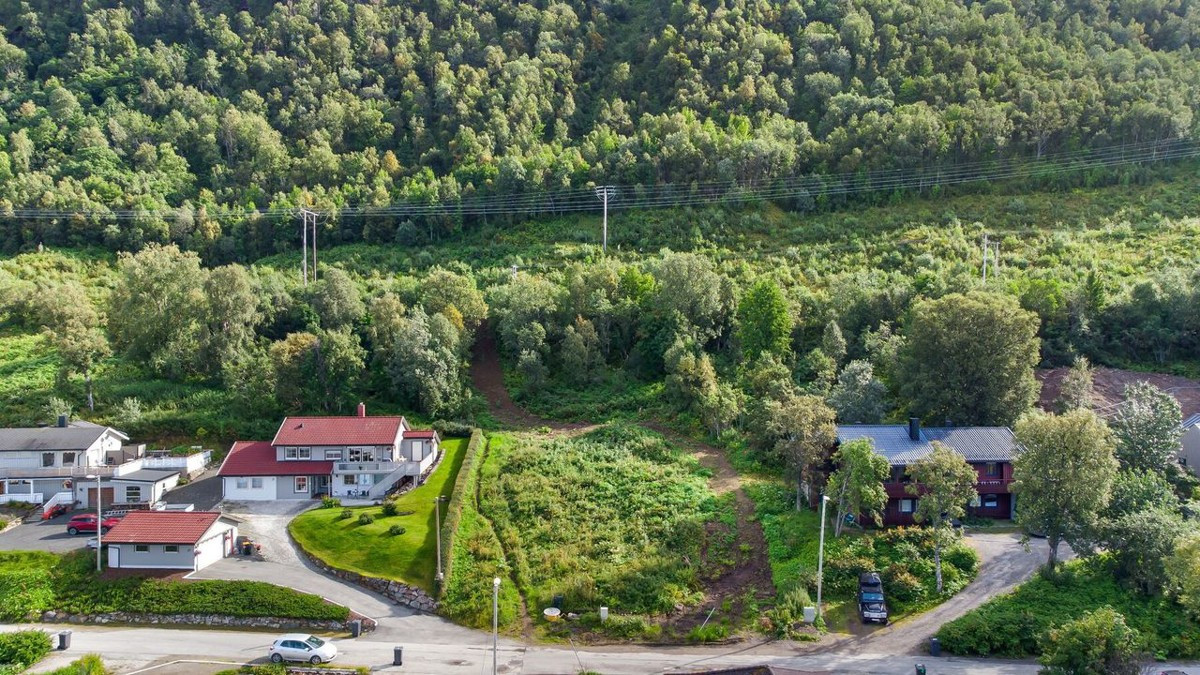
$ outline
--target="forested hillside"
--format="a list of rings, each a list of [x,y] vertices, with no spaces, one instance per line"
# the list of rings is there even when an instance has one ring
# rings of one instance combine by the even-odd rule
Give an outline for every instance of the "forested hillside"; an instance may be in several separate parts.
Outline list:
[[[877,0],[526,2],[348,2],[337,0],[164,2],[153,0],[0,0],[0,209],[30,207],[68,212],[134,210],[132,217],[3,218],[0,241],[7,250],[44,244],[100,244],[117,250],[173,241],[214,261],[246,260],[293,246],[294,222],[229,216],[226,211],[311,203],[319,206],[449,201],[470,196],[589,184],[724,181],[761,183],[807,171],[839,172],[1041,153],[1195,135],[1200,92],[1200,11],[1187,0],[1103,3],[1078,0]],[[462,221],[402,222],[380,218],[326,223],[323,240],[384,243],[458,229]]]

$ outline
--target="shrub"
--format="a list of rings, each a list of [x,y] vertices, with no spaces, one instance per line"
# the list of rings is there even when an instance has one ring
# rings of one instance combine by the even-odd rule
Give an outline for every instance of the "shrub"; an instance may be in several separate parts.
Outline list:
[[[976,573],[979,563],[979,556],[973,549],[965,545],[958,544],[947,549],[943,554],[943,562],[950,564],[968,576],[972,576]]]
[[[338,519],[343,520],[353,517],[353,513],[351,509],[345,507],[340,513]]]
[[[445,438],[455,437],[462,438],[471,437],[474,428],[470,425],[462,422],[447,420],[435,420],[431,425],[438,433],[440,437]]]
[[[359,525],[368,525],[374,522],[375,518],[371,514],[367,513],[361,513],[358,517],[357,521]]]
[[[51,640],[48,634],[40,630],[26,630],[16,632],[0,633],[0,664],[21,664],[27,668],[33,666],[47,655],[51,648]]]
[[[388,534],[392,536],[398,536],[404,534],[406,531],[405,527],[398,525],[391,525],[388,530]]]
[[[342,505],[341,504],[340,499],[333,497],[327,496],[322,498],[321,503],[321,508],[334,508]]]
[[[1126,624],[1125,617],[1111,607],[1106,606],[1048,632],[1041,643],[1043,653],[1039,661],[1046,667],[1042,672],[1054,675],[1070,675],[1092,673],[1103,673],[1113,675],[1137,675],[1140,671],[1140,653],[1141,638],[1138,632]]]
[[[110,675],[111,672],[104,665],[99,655],[93,654],[88,654],[63,667],[47,673],[46,675]]]
[[[599,631],[611,637],[632,639],[633,638],[645,638],[657,636],[661,631],[661,627],[655,624],[650,623],[641,616],[610,614],[607,620],[598,626]]]
[[[688,633],[687,638],[689,642],[714,642],[726,639],[729,633],[728,628],[722,624],[709,623],[702,626],[696,626]]]
[[[45,569],[27,568],[0,573],[0,621],[15,622],[25,620],[49,608],[54,599],[54,592],[49,571]]]
[[[381,509],[381,516],[388,517],[396,516],[398,512],[398,507],[394,501],[388,500],[383,503]]]
[[[884,569],[881,575],[884,585],[886,595],[889,599],[903,603],[912,603],[918,601],[926,595],[926,588],[922,581],[910,571],[908,566],[902,563],[895,563]]]

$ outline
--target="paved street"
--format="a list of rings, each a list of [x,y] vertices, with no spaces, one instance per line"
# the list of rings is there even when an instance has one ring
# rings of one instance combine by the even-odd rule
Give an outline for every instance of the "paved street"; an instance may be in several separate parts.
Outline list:
[[[937,659],[869,654],[848,656],[830,654],[802,655],[761,654],[745,647],[628,649],[610,648],[575,652],[568,647],[523,647],[503,644],[499,651],[499,673],[543,674],[574,673],[586,669],[611,675],[628,675],[648,673],[689,673],[718,668],[768,663],[820,673],[850,673],[911,674],[916,663],[926,663],[929,673],[948,674],[1013,675],[1038,672],[1035,664],[1028,662],[942,658]],[[33,672],[47,672],[87,652],[101,653],[116,673],[130,674],[151,666],[180,660],[223,661],[233,663],[262,662],[273,634],[263,633],[138,628],[76,627],[69,652],[55,652]],[[367,666],[383,672],[437,675],[478,675],[491,665],[490,637],[478,632],[474,640],[453,645],[423,643],[419,636],[397,641],[381,641],[371,638],[338,641],[340,664]],[[162,672],[210,673],[204,664],[175,664]],[[392,667],[393,646],[404,646],[404,666]],[[14,630],[16,626],[3,626],[0,630]]]
[[[66,533],[66,526],[71,514],[66,514],[52,520],[25,523],[0,534],[0,550],[39,550],[57,552],[67,552],[85,546],[87,540],[95,536],[84,534],[73,536]]]

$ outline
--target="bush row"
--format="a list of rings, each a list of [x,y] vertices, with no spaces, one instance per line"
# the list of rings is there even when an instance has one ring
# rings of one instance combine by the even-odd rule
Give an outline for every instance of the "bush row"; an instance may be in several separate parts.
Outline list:
[[[39,630],[26,630],[0,634],[0,666],[21,666],[28,668],[34,665],[47,655],[51,649],[51,640],[47,632]],[[19,667],[14,669],[20,671]]]
[[[478,459],[481,455],[480,450],[485,444],[485,437],[481,429],[474,429],[471,434],[451,497],[446,507],[446,514],[443,521],[441,537],[444,544],[442,554],[442,566],[446,580],[450,578],[454,560],[453,551],[462,516],[465,499],[474,499]],[[438,590],[439,596],[444,595],[445,583]]]

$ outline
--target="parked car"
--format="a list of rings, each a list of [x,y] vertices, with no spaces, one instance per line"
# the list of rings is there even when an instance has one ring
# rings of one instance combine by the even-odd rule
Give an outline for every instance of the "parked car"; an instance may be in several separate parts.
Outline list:
[[[268,654],[271,661],[275,663],[286,661],[308,662],[314,665],[331,661],[337,656],[337,649],[331,640],[322,639],[312,635],[295,633],[283,635],[279,638],[269,647]]]
[[[67,525],[67,531],[69,535],[74,535],[84,532],[96,532],[98,520],[96,514],[79,514],[72,516]],[[99,525],[100,532],[105,533],[114,526],[120,522],[118,518],[106,517]]]
[[[885,597],[883,591],[882,582],[877,572],[868,572],[860,574],[859,599],[859,611],[861,620],[865,623],[875,621],[887,625],[889,620]]]
[[[95,550],[99,546],[108,547],[108,541],[99,541],[94,537],[87,540],[86,547],[91,550]]]

